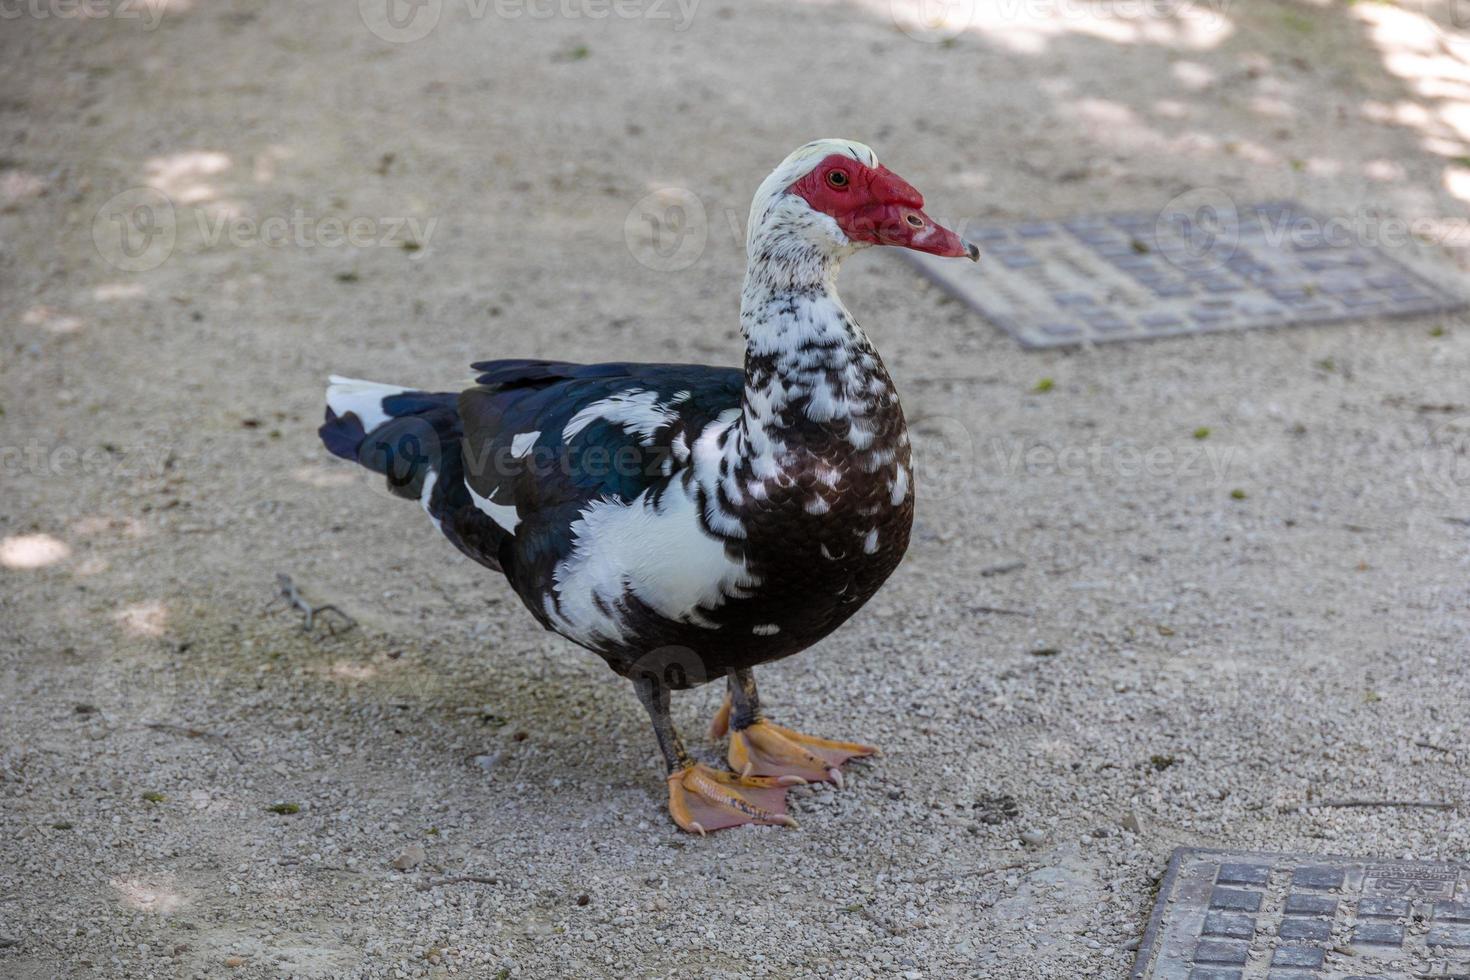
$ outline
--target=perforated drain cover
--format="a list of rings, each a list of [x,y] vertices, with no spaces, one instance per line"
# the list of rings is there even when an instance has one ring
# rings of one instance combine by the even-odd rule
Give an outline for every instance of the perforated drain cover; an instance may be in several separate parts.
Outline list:
[[[1470,865],[1312,855],[1218,851],[1180,848],[1173,854],[1133,972],[1133,980],[1449,980],[1470,980]]]
[[[1408,267],[1344,223],[1324,219],[1290,202],[1273,202],[1240,209],[1203,199],[1158,212],[1084,216],[1068,220],[965,225],[965,234],[981,248],[981,261],[972,264],[899,250],[931,278],[1028,347],[1036,348],[1380,317],[1445,313],[1465,308],[1465,299]]]

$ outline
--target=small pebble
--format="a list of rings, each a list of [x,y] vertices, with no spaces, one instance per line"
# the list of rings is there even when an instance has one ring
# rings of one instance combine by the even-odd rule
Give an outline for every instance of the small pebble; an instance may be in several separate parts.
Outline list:
[[[407,845],[390,861],[390,866],[397,870],[406,871],[418,866],[425,860],[426,852],[422,846],[416,843]]]

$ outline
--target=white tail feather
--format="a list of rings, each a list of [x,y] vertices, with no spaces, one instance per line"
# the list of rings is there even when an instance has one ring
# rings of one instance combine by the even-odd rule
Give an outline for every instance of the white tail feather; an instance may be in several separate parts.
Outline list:
[[[383,399],[415,389],[332,375],[326,394],[326,404],[338,417],[352,412],[362,423],[365,432],[370,432],[391,418],[383,409]]]

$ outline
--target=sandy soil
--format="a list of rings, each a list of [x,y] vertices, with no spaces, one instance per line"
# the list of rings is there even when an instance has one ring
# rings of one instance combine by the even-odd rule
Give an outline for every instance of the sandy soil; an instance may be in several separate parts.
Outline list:
[[[1124,977],[1170,849],[1186,843],[1465,859],[1470,847],[1465,811],[1312,806],[1340,799],[1470,801],[1470,529],[1462,451],[1470,428],[1470,323],[1460,316],[1044,354],[1027,354],[886,256],[862,255],[844,274],[844,296],[883,350],[919,434],[920,522],[906,565],[863,614],[813,652],[761,671],[771,714],[814,732],[881,743],[887,755],[853,770],[847,789],[796,793],[801,828],[685,838],[667,822],[656,751],[637,702],[595,658],[538,629],[504,588],[438,540],[420,513],[323,454],[313,434],[327,372],[433,386],[460,383],[472,358],[535,356],[736,362],[742,219],[754,184],[794,145],[818,135],[859,137],[928,195],[937,216],[1055,216],[1107,208],[1159,208],[1193,186],[1250,199],[1290,196],[1374,231],[1390,216],[1418,220],[1448,269],[1460,263],[1470,187],[1470,47],[1402,6],[1241,2],[1170,10],[1029,3],[983,6],[949,30],[929,30],[885,2],[632,4],[601,20],[594,9],[433,0],[438,20],[421,40],[384,41],[350,3],[98,4],[87,21],[40,0],[7,6],[0,33],[0,690],[0,972],[9,977]],[[279,571],[356,618],[357,630],[311,639],[272,599]],[[677,717],[699,749],[719,692],[707,687],[676,699]],[[685,236],[655,240],[644,215],[684,206]],[[388,865],[413,844],[426,856],[406,871]]]

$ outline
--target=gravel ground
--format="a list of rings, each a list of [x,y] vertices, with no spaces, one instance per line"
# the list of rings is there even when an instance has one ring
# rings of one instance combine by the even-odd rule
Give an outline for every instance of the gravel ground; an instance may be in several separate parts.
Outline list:
[[[693,840],[668,823],[657,754],[638,703],[598,660],[536,627],[505,587],[453,553],[415,509],[323,455],[313,434],[327,372],[433,386],[460,383],[471,359],[503,356],[736,361],[741,222],[754,184],[794,145],[821,134],[859,137],[928,195],[936,216],[1051,217],[1107,208],[1156,208],[1200,185],[1246,200],[1289,196],[1373,231],[1398,215],[1451,248],[1411,246],[1455,270],[1470,196],[1469,49],[1403,8],[1247,1],[1175,12],[1004,3],[937,37],[880,1],[629,6],[638,18],[446,0],[424,39],[392,44],[366,29],[355,4],[152,2],[84,21],[39,2],[0,23],[0,620],[0,972],[9,977],[1125,977],[1170,850],[1183,844],[1466,859],[1466,811],[1320,806],[1341,799],[1470,801],[1470,524],[1470,489],[1454,465],[1470,431],[1470,324],[1465,316],[1027,354],[886,256],[864,254],[845,271],[844,295],[886,356],[918,435],[920,514],[909,559],[866,611],[812,652],[760,671],[770,714],[814,733],[880,743],[884,757],[852,767],[847,787],[793,793],[800,831],[747,828]],[[357,629],[311,638],[272,598],[278,571],[355,618]],[[113,218],[159,217],[158,192],[172,204],[173,234],[124,254]],[[676,717],[699,752],[719,693],[708,687],[676,698]],[[683,205],[688,236],[654,242],[643,213]],[[357,219],[359,243],[338,244],[327,219]]]

